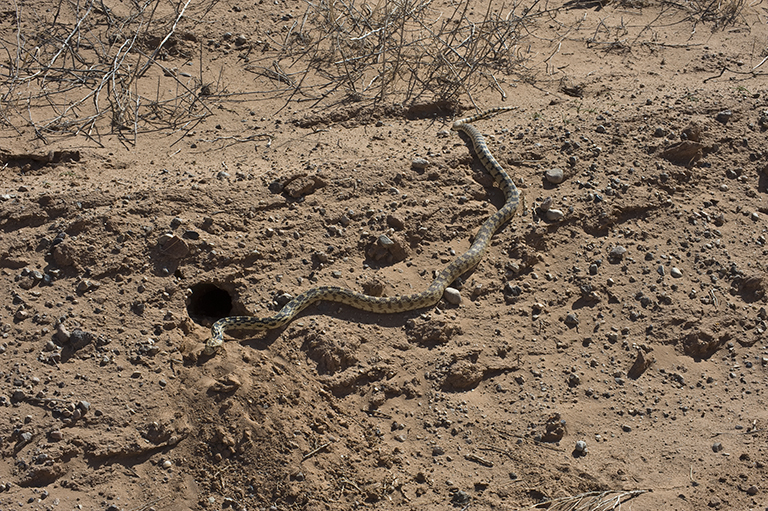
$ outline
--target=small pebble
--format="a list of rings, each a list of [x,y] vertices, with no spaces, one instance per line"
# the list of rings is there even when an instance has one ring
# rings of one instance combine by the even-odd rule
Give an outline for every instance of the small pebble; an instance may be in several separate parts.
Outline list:
[[[100,284],[89,279],[82,279],[77,284],[76,289],[80,294],[93,290],[100,288]]]
[[[587,445],[585,441],[581,440],[576,442],[575,448],[576,452],[580,453],[584,453],[586,451]]]
[[[470,502],[472,498],[468,493],[460,490],[452,495],[451,502],[455,505],[464,505]]]
[[[746,491],[747,494],[751,496],[753,496],[757,494],[759,490],[757,486],[755,485],[751,485]]]
[[[681,270],[676,267],[673,267],[670,271],[671,276],[675,278],[680,278],[682,277],[682,273]]]
[[[723,450],[723,446],[722,443],[718,442],[717,442],[712,445],[712,449],[715,453],[719,452]]]
[[[60,344],[66,344],[70,339],[71,333],[66,329],[62,323],[59,323],[56,327],[56,337]]]
[[[58,441],[63,439],[63,432],[60,430],[55,430],[51,432],[49,436],[50,436],[51,440]]]
[[[563,220],[564,216],[564,214],[561,210],[557,209],[550,209],[546,211],[546,216],[547,220],[552,221],[554,222]]]
[[[620,245],[618,245],[612,249],[611,250],[609,254],[609,256],[613,259],[618,260],[623,259],[624,255],[626,254],[627,250],[626,248]]]
[[[461,302],[461,297],[460,292],[456,289],[451,287],[447,287],[444,292],[444,296],[445,300],[451,304],[455,305],[459,305]]]
[[[718,112],[715,119],[719,122],[725,124],[729,122],[733,114],[731,110],[722,110],[724,111]]]
[[[547,181],[553,184],[558,184],[563,182],[564,178],[564,173],[562,169],[556,168],[549,168],[545,173],[545,177]]]
[[[169,460],[165,460],[164,462],[163,460],[162,466],[163,468],[168,469],[172,467],[172,462]]]
[[[421,170],[425,169],[429,164],[428,160],[424,158],[417,157],[412,160],[412,166],[414,169]]]
[[[520,286],[516,285],[511,282],[507,282],[505,285],[504,289],[504,293],[515,297],[520,296],[522,293],[522,289]]]
[[[542,211],[546,213],[551,207],[553,203],[553,201],[552,197],[548,197],[541,203],[540,207]]]

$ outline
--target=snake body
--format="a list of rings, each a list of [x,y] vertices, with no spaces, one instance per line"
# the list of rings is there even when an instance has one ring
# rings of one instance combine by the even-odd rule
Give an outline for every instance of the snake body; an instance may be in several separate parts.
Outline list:
[[[223,335],[226,330],[237,330],[256,331],[279,328],[289,322],[309,305],[321,300],[342,303],[361,310],[379,313],[391,313],[407,311],[434,306],[441,298],[446,288],[458,277],[478,264],[497,229],[514,215],[519,203],[519,193],[513,181],[489,151],[482,135],[470,122],[488,117],[498,112],[510,110],[516,107],[498,107],[473,116],[455,121],[452,126],[452,130],[464,132],[472,141],[475,152],[483,165],[494,178],[506,199],[504,206],[493,214],[481,225],[470,248],[441,271],[425,291],[413,294],[388,297],[371,296],[345,288],[330,286],[313,287],[289,301],[281,310],[272,316],[261,318],[250,316],[233,316],[222,318],[214,323],[211,330],[211,337],[205,345],[204,354],[213,356],[223,343]]]

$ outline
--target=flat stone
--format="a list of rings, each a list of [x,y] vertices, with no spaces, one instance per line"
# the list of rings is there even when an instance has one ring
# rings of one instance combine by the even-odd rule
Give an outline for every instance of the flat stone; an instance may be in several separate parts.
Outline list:
[[[545,179],[549,182],[553,184],[558,184],[563,182],[564,178],[564,173],[562,169],[558,168],[549,168],[545,173]]]

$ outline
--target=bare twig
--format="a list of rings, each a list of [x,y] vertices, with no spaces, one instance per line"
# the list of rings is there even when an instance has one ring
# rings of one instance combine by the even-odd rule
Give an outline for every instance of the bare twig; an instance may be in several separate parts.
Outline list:
[[[143,75],[152,63],[154,63],[156,57],[163,47],[163,46],[174,33],[178,24],[181,19],[191,0],[187,0],[183,7],[176,18],[170,30],[163,39],[157,47],[152,55],[141,69],[137,74],[139,78]]]
[[[328,442],[324,444],[323,444],[315,449],[314,449],[303,456],[302,461],[306,460],[312,457],[316,454],[320,452],[330,446],[332,442]]]

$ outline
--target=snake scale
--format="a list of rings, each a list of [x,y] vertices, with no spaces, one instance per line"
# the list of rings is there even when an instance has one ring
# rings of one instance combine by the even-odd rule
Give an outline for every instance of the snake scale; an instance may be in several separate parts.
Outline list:
[[[458,277],[478,264],[497,229],[513,216],[519,204],[519,193],[513,181],[491,154],[481,133],[469,123],[490,116],[498,112],[510,110],[516,107],[507,106],[494,108],[472,116],[455,121],[452,126],[453,131],[462,131],[471,138],[475,152],[483,165],[493,177],[504,194],[506,200],[504,206],[492,215],[481,225],[470,248],[441,271],[425,291],[413,294],[388,297],[371,296],[345,288],[330,286],[313,287],[289,301],[280,311],[269,317],[261,318],[250,316],[233,316],[222,318],[214,323],[211,330],[211,338],[207,341],[203,353],[207,355],[215,354],[223,342],[223,333],[228,330],[258,331],[278,328],[286,324],[307,307],[320,300],[342,303],[358,309],[379,313],[394,313],[430,307],[440,300],[446,288]]]

